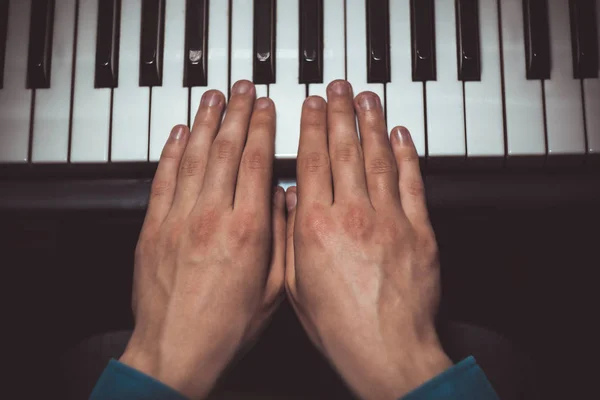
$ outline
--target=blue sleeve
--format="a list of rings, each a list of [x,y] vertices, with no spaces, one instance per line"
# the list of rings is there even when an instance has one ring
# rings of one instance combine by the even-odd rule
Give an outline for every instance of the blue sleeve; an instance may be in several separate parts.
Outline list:
[[[499,400],[498,397],[484,373],[476,363],[475,359],[471,356],[462,361],[414,390],[402,398],[402,400],[429,400],[433,399],[454,400],[472,399],[485,400]]]
[[[90,397],[90,400],[126,399],[137,400],[187,400],[184,396],[157,380],[112,358],[100,377]]]

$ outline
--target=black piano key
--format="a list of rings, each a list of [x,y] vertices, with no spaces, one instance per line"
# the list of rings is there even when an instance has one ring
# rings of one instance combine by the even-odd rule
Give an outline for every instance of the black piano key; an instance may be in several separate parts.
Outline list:
[[[31,6],[31,13],[27,75],[27,88],[31,89],[50,88],[53,31],[54,15],[54,0],[33,0]]]
[[[598,47],[598,28],[596,22],[596,4],[594,0],[570,0],[570,16],[572,47],[574,77],[577,79],[594,78],[598,77],[599,60]]]
[[[142,0],[142,7],[141,36],[140,63],[140,75],[139,86],[162,86],[163,60],[164,36],[165,0]]]
[[[411,13],[412,75],[413,81],[423,81],[436,80],[436,62],[435,39],[435,30],[434,7],[433,0],[411,0]]]
[[[550,59],[550,46],[548,14],[547,0],[523,0],[524,29],[525,39],[526,65],[526,75],[527,79],[537,80],[550,79],[550,72],[551,68]]]
[[[96,52],[95,77],[95,88],[116,88],[118,84],[119,48],[120,28],[120,18],[121,0],[99,0],[98,5],[98,14]]]
[[[389,22],[390,24],[389,13],[389,5],[388,0],[366,0],[367,30],[367,83],[386,83],[390,81]]]
[[[304,0],[300,2],[300,51],[299,58],[300,62],[299,79],[300,83],[323,83],[323,0]]]
[[[480,38],[478,0],[456,0],[457,49],[458,75],[458,79],[462,81],[481,81]]]
[[[208,33],[208,14],[209,0],[187,0],[186,13],[185,57],[184,72],[184,86],[188,87],[199,86],[207,86]]]
[[[275,75],[276,63],[275,59],[276,5],[276,0],[254,0],[254,35],[253,52],[254,56],[253,67],[253,82],[256,84],[268,84],[275,83]]]
[[[5,62],[6,42],[7,38],[8,18],[8,0],[0,0],[0,89],[4,88],[3,87],[4,67]]]

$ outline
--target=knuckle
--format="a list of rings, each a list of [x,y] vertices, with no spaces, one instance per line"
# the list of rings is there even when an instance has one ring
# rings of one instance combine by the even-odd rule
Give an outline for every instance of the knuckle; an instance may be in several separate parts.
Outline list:
[[[250,170],[265,170],[269,167],[266,154],[260,149],[250,149],[245,152],[242,162],[245,167]]]
[[[236,153],[236,147],[231,140],[223,139],[216,139],[213,144],[215,151],[215,157],[217,161],[222,162],[229,162],[233,158]]]
[[[248,210],[249,211],[241,211],[236,217],[232,226],[233,228],[230,232],[230,240],[235,244],[239,246],[260,241],[265,238],[262,231],[265,225],[261,220],[257,212]]]
[[[334,157],[335,161],[340,162],[352,162],[358,160],[361,156],[359,147],[357,143],[350,142],[346,142],[338,145],[334,151]]]
[[[404,163],[417,163],[419,162],[419,158],[415,150],[409,149],[405,149],[400,156],[401,161]]]
[[[371,220],[369,211],[365,206],[352,204],[347,207],[343,217],[343,223],[345,232],[353,238],[366,239],[373,233],[374,225]]]
[[[369,161],[368,168],[368,173],[377,175],[390,173],[394,171],[394,163],[389,158],[383,157],[379,157],[373,159]]]
[[[307,210],[305,214],[298,218],[296,222],[299,237],[312,240],[321,240],[326,237],[330,229],[331,224],[330,219],[324,211],[314,205],[311,209]]]
[[[173,186],[173,182],[169,180],[154,180],[151,187],[151,192],[150,194],[151,198],[157,198],[162,197],[167,194],[172,190]]]
[[[311,152],[306,154],[301,154],[298,160],[298,164],[302,170],[312,173],[320,171],[324,168],[329,167],[329,159],[327,155],[323,153],[317,152]]]
[[[409,181],[404,183],[403,183],[401,188],[403,193],[405,193],[413,197],[423,197],[425,189],[422,180],[418,179],[413,179]]]
[[[189,155],[190,156],[185,156],[180,167],[180,171],[183,176],[192,176],[197,175],[200,171],[204,163],[201,157]]]
[[[210,208],[202,211],[199,215],[192,217],[189,226],[189,236],[194,243],[207,243],[218,227],[219,217],[217,210],[213,208]]]

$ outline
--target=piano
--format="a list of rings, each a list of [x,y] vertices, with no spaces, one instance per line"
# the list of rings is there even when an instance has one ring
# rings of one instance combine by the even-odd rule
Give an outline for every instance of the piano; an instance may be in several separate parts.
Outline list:
[[[191,122],[204,91],[217,88],[227,95],[235,80],[250,79],[256,84],[258,96],[270,96],[277,106],[275,180],[286,186],[294,183],[301,103],[308,95],[325,95],[326,83],[341,77],[351,82],[356,94],[367,89],[381,96],[389,128],[400,124],[409,127],[422,162],[430,205],[444,207],[495,206],[532,206],[579,201],[591,203],[600,201],[600,177],[597,160],[600,149],[600,110],[599,45],[600,5],[592,0],[115,0],[0,0],[0,210],[29,209],[144,209],[156,163],[172,125]]]

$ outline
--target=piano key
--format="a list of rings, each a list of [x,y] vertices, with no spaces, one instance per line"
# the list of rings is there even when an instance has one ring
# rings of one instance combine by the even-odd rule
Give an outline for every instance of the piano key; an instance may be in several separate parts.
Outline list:
[[[367,17],[365,0],[346,0],[346,26],[349,28],[346,30],[347,58],[347,80],[353,85],[353,91],[355,96],[364,91],[372,91],[378,95],[385,111],[384,85],[380,83],[368,83],[367,68],[367,39],[365,34]]]
[[[425,86],[427,106],[426,111],[427,117],[428,157],[465,157],[465,133],[463,99],[462,83],[457,79],[455,10],[454,4],[446,0],[435,0],[435,25],[436,57],[438,65],[436,81],[428,81]]]
[[[544,115],[542,93],[542,85],[540,81],[526,79],[525,54],[523,50],[524,36],[522,0],[503,0],[499,3],[501,7],[501,30],[503,49],[504,93],[506,120],[507,156],[540,156],[545,154],[546,149],[545,142]],[[513,163],[516,160],[508,160]]]
[[[32,91],[26,88],[27,68],[27,47],[24,42],[29,36],[31,0],[12,1],[8,10],[8,20],[4,77],[4,84],[0,92],[0,162],[27,162],[29,158],[29,134]]]
[[[99,5],[99,9],[97,33],[95,84],[95,88],[113,88],[118,86],[118,73],[119,57],[118,44],[120,33],[120,18],[121,0],[100,0]]]
[[[229,43],[229,11],[228,3],[221,0],[210,0],[209,10],[210,16],[210,22],[208,34],[208,87],[194,87],[191,91],[190,122],[193,122],[201,100],[202,95],[209,89],[213,89],[220,90],[226,97],[228,89]]]
[[[276,55],[278,66],[276,72],[276,83],[269,85],[269,97],[275,102],[277,113],[276,117],[277,133],[275,148],[275,155],[279,158],[296,158],[299,141],[300,119],[302,104],[306,95],[306,86],[299,83],[298,77],[299,71],[299,4],[299,0],[287,0],[284,6],[277,7],[276,30],[277,39],[276,44]]]
[[[323,83],[323,0],[304,0],[300,2],[300,83]]]
[[[31,158],[33,162],[66,162],[68,158],[69,132],[73,54],[73,45],[75,38],[75,16],[76,0],[56,0],[56,5],[53,43],[51,58],[53,67],[51,73],[52,86],[48,89],[40,89],[36,90],[33,119],[32,146]]]
[[[326,87],[333,80],[346,78],[345,67],[346,58],[345,45],[345,26],[344,13],[339,11],[344,9],[344,0],[326,0],[323,5],[323,84],[308,84],[309,95],[318,95],[326,99]]]
[[[410,4],[408,0],[390,2],[390,24],[391,82],[386,85],[387,125],[389,130],[396,126],[402,125],[409,129],[418,154],[422,157],[426,154],[425,122],[423,88],[423,83],[412,81],[412,64],[411,60],[412,54]]]
[[[149,128],[150,94],[151,88],[139,86],[139,76],[141,16],[142,0],[126,0],[122,2],[121,19],[121,29],[118,50],[120,54],[118,67],[120,79],[119,86],[113,90],[111,161],[146,161],[148,157],[149,146],[148,141]]]
[[[163,70],[165,15],[165,0],[143,0],[142,5],[141,44],[140,51],[140,86],[158,86],[162,85]]]
[[[570,0],[570,13],[572,48],[574,77],[578,79],[593,78],[598,77],[599,60],[598,41],[598,28],[596,20],[596,4],[594,0]]]
[[[390,71],[389,26],[390,21],[388,0],[366,0],[367,20],[367,75],[368,73],[367,81],[370,83],[386,83],[390,81]]]
[[[71,143],[71,151],[70,158],[71,162],[108,162],[109,145],[111,92],[109,88],[94,88],[95,72],[95,57],[98,14],[98,0],[79,0],[78,21],[75,60],[75,73],[73,101]]]
[[[412,52],[412,72],[414,81],[427,81],[436,79],[436,49],[435,38],[434,7],[434,0],[411,0],[411,30]]]
[[[257,84],[266,84],[275,83],[276,66],[275,45],[276,4],[276,0],[254,0],[254,31],[253,64],[253,82]],[[287,3],[284,7],[290,7]]]
[[[457,42],[458,74],[459,80],[466,81],[477,81],[481,79],[480,56],[480,36],[479,32],[480,28],[479,19],[478,0],[457,0],[456,5],[457,29]],[[493,4],[485,4],[485,7],[493,7]],[[492,21],[495,26],[498,24],[493,21],[498,19],[493,17]],[[491,42],[485,42],[486,46]],[[485,30],[485,25],[481,27]]]
[[[0,0],[0,89],[2,89],[3,85],[4,68],[5,60],[6,42],[7,38],[8,18],[8,0]]]
[[[32,89],[39,88],[50,88],[51,61],[53,29],[54,19],[54,0],[35,0],[32,4],[29,43],[29,47],[27,83],[27,87]]]
[[[163,82],[161,87],[152,87],[151,98],[150,143],[150,161],[158,161],[165,143],[173,126],[187,123],[189,113],[188,106],[189,90],[183,86],[183,70],[185,38],[185,0],[169,0],[166,4],[165,13]]]
[[[547,0],[523,0],[524,26],[524,34],[526,57],[526,68],[527,78],[533,80],[550,79],[550,43],[548,24],[548,11]],[[510,22],[515,23],[515,21]]]
[[[209,6],[209,0],[187,0],[185,52],[184,87],[207,86],[207,57],[209,20],[208,16]]]
[[[467,158],[478,157],[504,157],[504,126],[502,102],[501,69],[499,39],[499,18],[496,0],[479,0],[479,17],[477,23],[481,29],[481,43],[483,43],[480,56],[484,68],[480,71],[480,78],[476,81],[468,81],[464,83],[465,117],[467,152]]]
[[[573,68],[571,56],[572,52],[570,36],[569,15],[568,3],[564,1],[558,2],[554,1],[549,3],[549,24],[551,40],[550,44],[553,57],[552,62],[551,79],[544,81],[545,97],[547,140],[547,151],[549,156],[560,154],[585,154],[585,138],[581,86],[581,82],[573,78]]]
[[[583,86],[586,121],[586,130],[588,150],[588,154],[592,155],[596,155],[600,154],[600,112],[597,110],[600,110],[600,79],[598,79],[598,75],[594,78],[583,79]],[[600,4],[596,5],[595,23],[597,27],[600,27]],[[600,41],[600,40],[596,40],[596,46]],[[600,53],[600,47],[596,50]]]
[[[254,20],[254,9],[253,0],[232,0],[231,19],[231,77],[230,84],[232,85],[239,80],[245,79],[251,81],[253,80],[253,50],[253,36],[248,32],[253,32]],[[267,97],[267,85],[255,85],[257,97]]]

